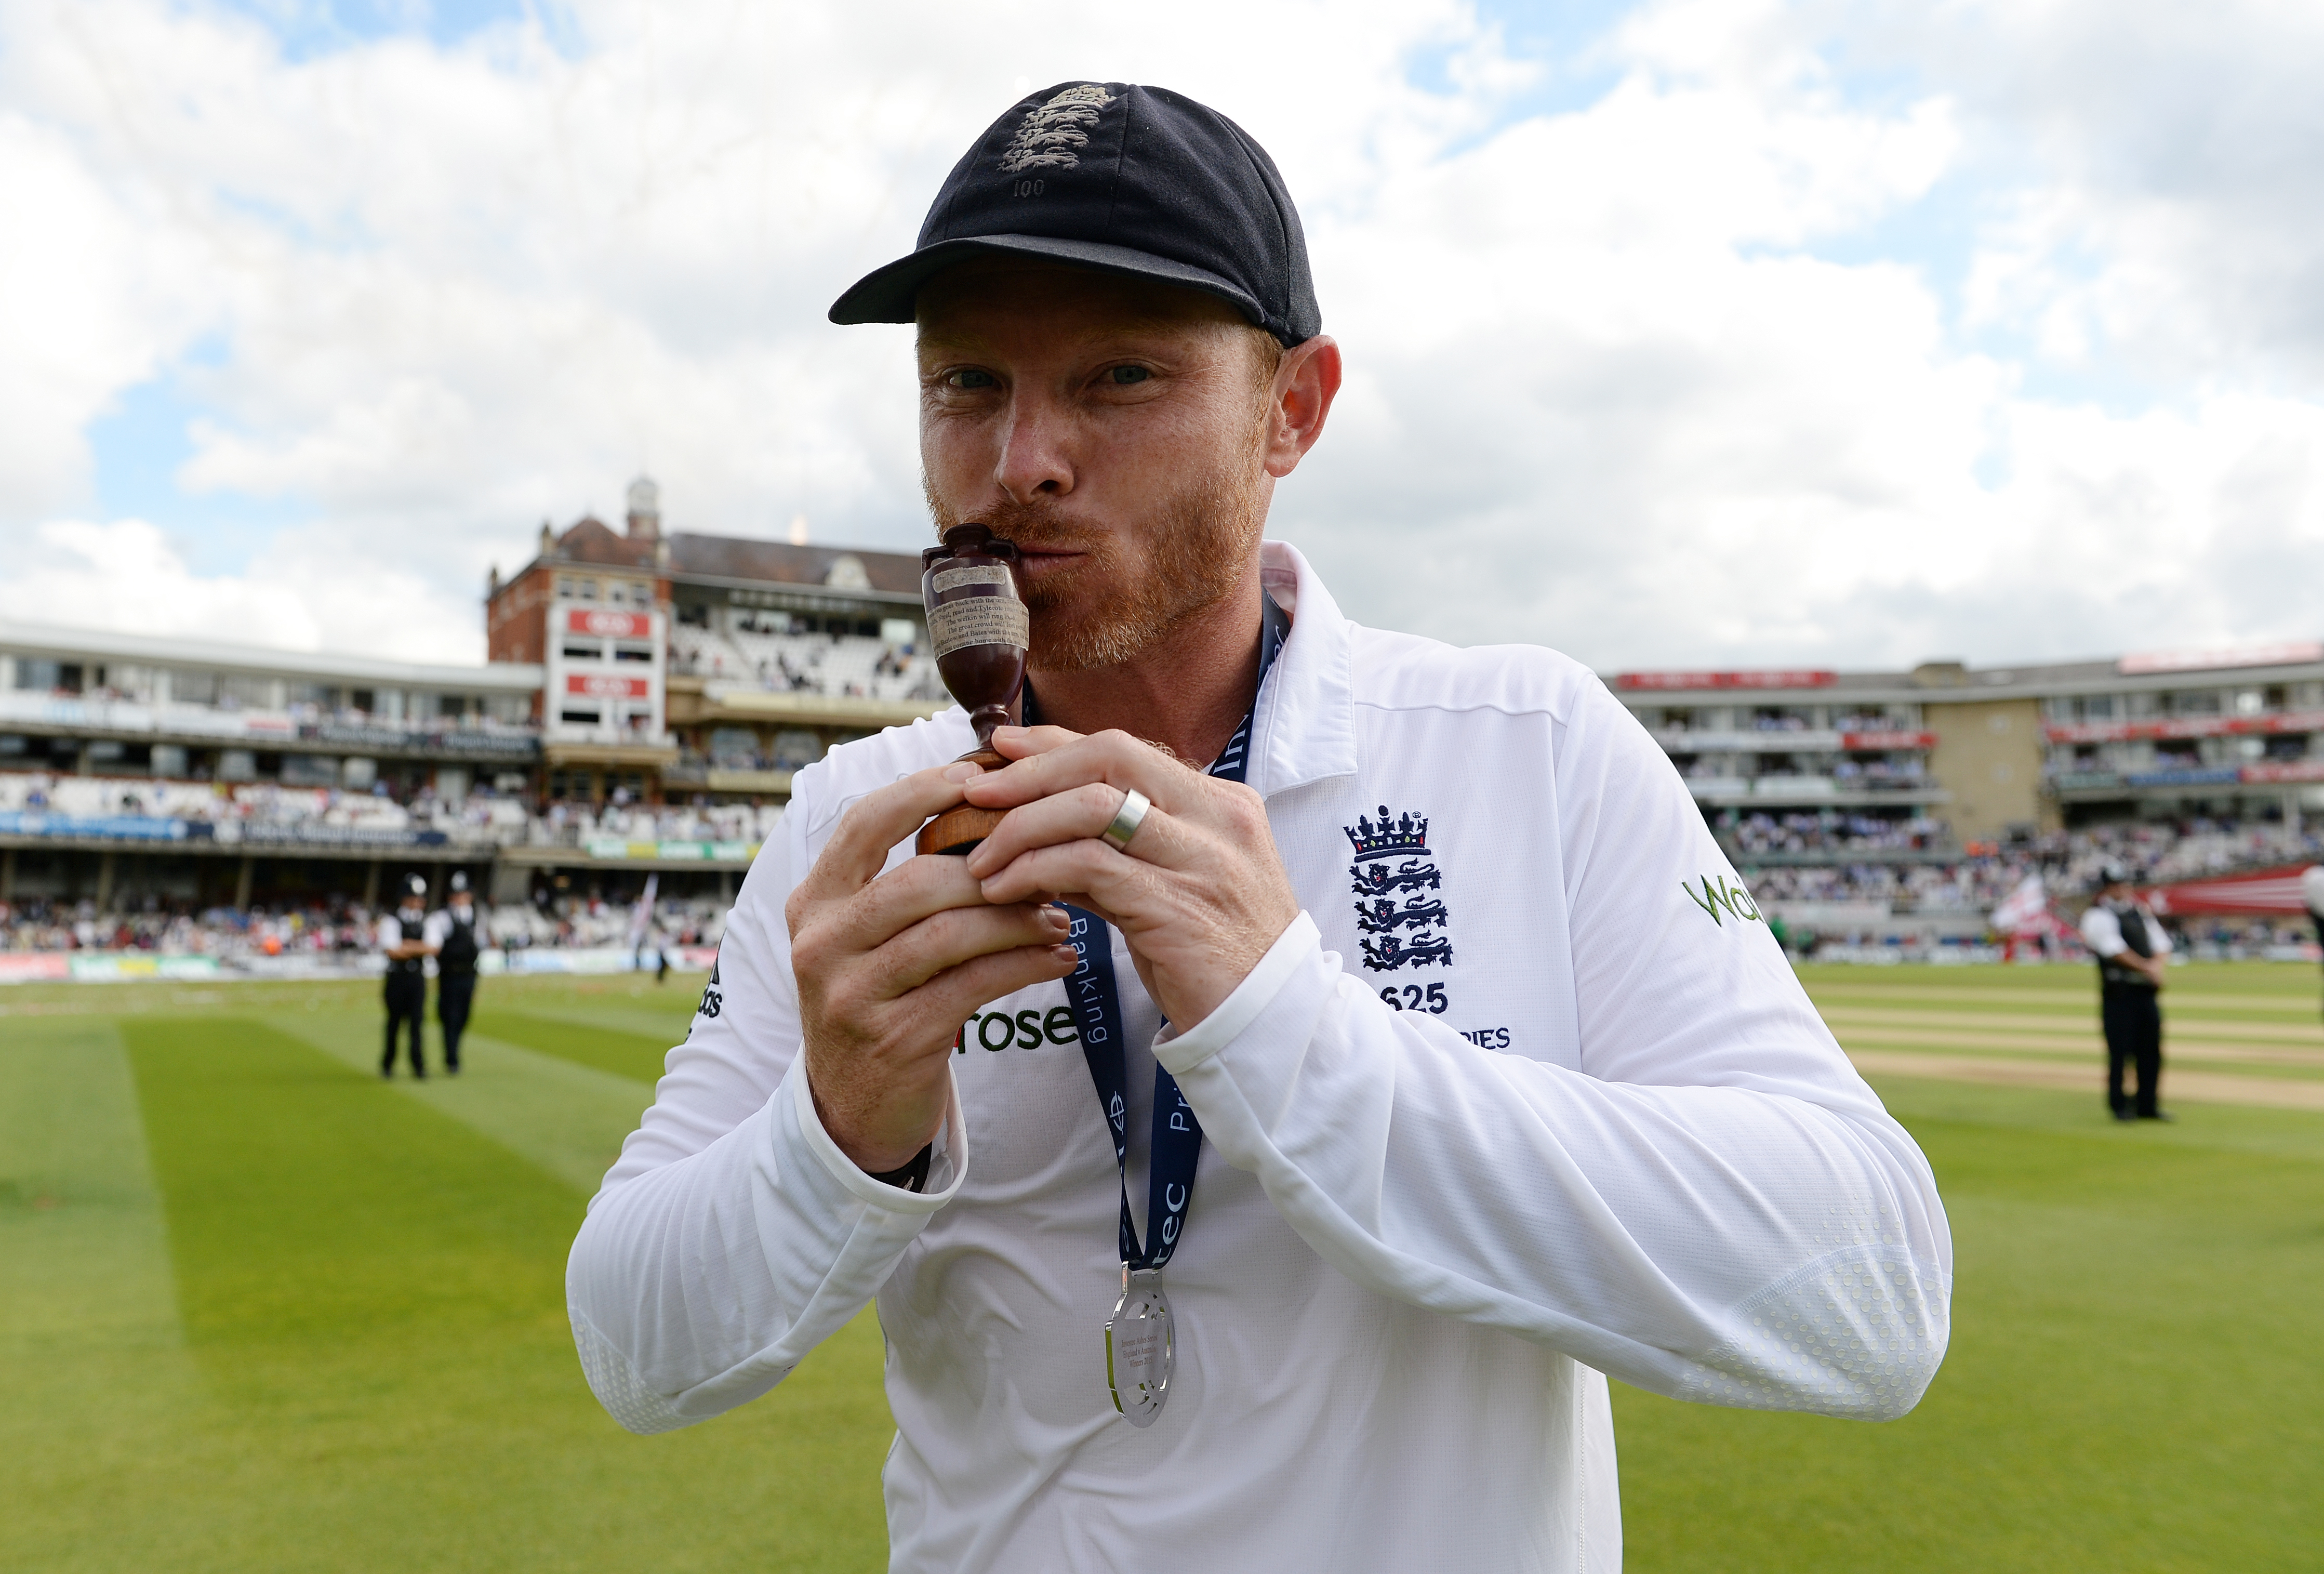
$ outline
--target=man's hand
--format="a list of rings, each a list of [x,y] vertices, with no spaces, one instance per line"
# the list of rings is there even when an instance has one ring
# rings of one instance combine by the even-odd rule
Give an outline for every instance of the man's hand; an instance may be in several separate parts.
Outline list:
[[[1262,801],[1250,787],[1202,774],[1120,731],[1084,736],[1056,727],[998,729],[993,745],[1015,763],[965,783],[969,802],[1011,811],[965,862],[988,902],[1017,903],[1063,893],[1121,930],[1149,995],[1181,1032],[1196,1025],[1231,994],[1296,917],[1301,908],[1280,862]],[[1099,839],[1134,788],[1153,804],[1125,852]]]
[[[961,781],[975,774],[974,765],[956,764],[909,775],[856,801],[786,905],[809,1079],[818,1118],[843,1153],[870,1173],[902,1168],[934,1137],[945,1116],[952,1042],[971,1011],[1011,992],[1068,975],[1075,965],[1065,915],[1039,893],[991,904],[958,856],[922,856],[882,875],[890,851],[930,817],[962,801]]]

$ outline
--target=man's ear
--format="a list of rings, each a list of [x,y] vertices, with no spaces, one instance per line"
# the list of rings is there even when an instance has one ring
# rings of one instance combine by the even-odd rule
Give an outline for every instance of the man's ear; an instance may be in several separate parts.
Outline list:
[[[1289,475],[1320,437],[1342,381],[1342,358],[1335,339],[1320,334],[1286,351],[1272,382],[1266,415],[1268,425],[1264,463],[1268,475],[1278,479]]]

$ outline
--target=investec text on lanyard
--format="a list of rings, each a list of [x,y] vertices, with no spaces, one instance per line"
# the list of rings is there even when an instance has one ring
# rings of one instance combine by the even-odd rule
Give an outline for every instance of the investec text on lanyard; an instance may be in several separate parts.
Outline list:
[[[1087,1062],[1115,1148],[1120,1183],[1119,1248],[1122,1264],[1122,1293],[1105,1329],[1108,1382],[1117,1409],[1137,1428],[1151,1424],[1167,1401],[1175,1364],[1175,1318],[1161,1282],[1162,1271],[1184,1236],[1202,1141],[1199,1122],[1167,1070],[1156,1067],[1146,1241],[1141,1247],[1130,1202],[1127,1167],[1127,1069],[1121,1012],[1109,927],[1092,912],[1065,904],[1079,963],[1065,983]],[[1239,782],[1245,778],[1257,699],[1210,771],[1211,776]],[[1259,672],[1261,684],[1287,633],[1288,619],[1271,599],[1266,599]]]

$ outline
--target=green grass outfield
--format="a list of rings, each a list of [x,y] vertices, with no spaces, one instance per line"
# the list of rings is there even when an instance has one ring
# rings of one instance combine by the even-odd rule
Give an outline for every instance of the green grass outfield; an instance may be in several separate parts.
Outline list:
[[[633,1440],[601,1414],[581,1382],[562,1316],[561,1266],[584,1201],[641,1107],[701,982],[677,977],[660,989],[643,980],[488,980],[462,1079],[379,1082],[375,985],[23,986],[0,992],[0,1446],[8,1460],[0,1569],[876,1569],[884,1562],[877,1477],[890,1430],[879,1387],[880,1333],[867,1315],[760,1403],[675,1435]],[[2324,1564],[2324,1040],[2312,968],[2222,964],[2178,969],[2167,999],[2176,1125],[2117,1128],[2100,1109],[2086,969],[1810,968],[1811,991],[1935,1163],[1953,1223],[1959,1273],[1951,1355],[1919,1411],[1888,1426],[1693,1408],[1616,1389],[1631,1569],[2294,1569]]]

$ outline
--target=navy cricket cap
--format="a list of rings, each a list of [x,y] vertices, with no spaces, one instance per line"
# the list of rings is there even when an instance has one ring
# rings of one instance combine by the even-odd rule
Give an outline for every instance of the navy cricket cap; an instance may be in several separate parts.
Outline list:
[[[1265,151],[1241,127],[1208,107],[1167,89],[1133,85],[1065,82],[1028,96],[991,125],[952,171],[927,214],[914,252],[864,276],[838,299],[827,314],[834,323],[912,322],[918,289],[936,273],[974,255],[1016,254],[1154,280],[1215,295],[1290,347],[1316,336],[1322,327],[1299,218],[1279,173]]]

